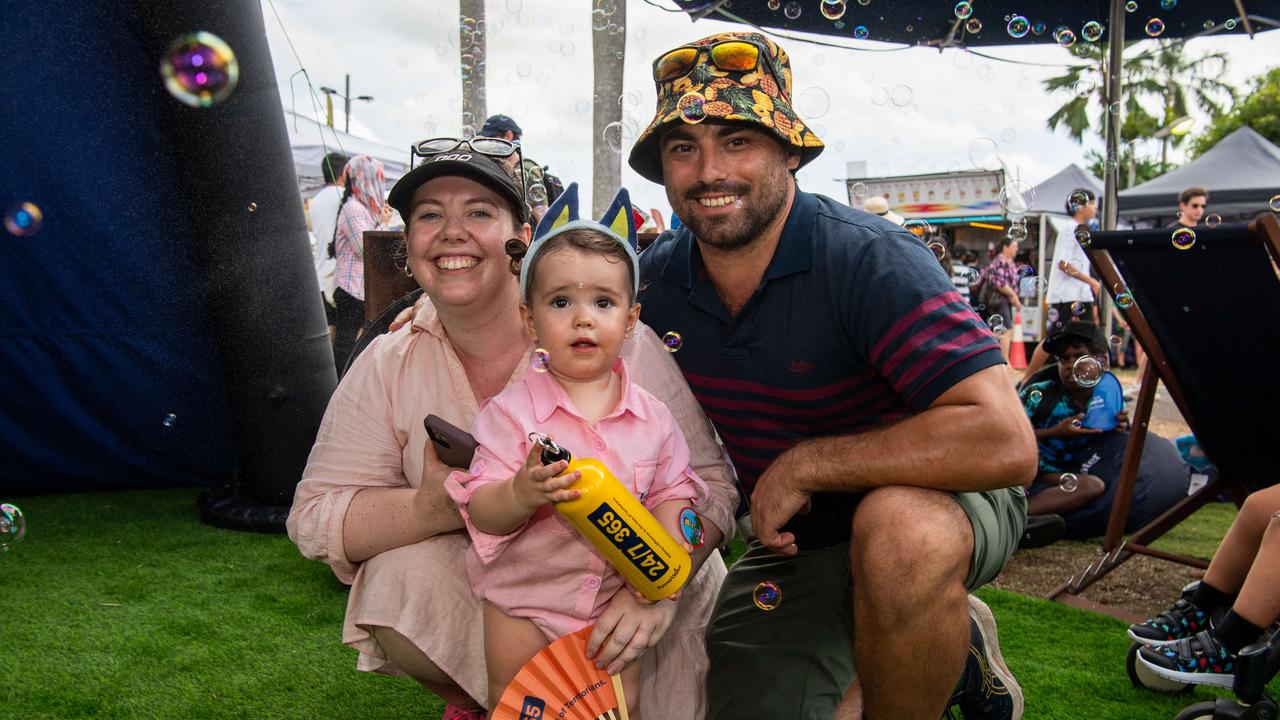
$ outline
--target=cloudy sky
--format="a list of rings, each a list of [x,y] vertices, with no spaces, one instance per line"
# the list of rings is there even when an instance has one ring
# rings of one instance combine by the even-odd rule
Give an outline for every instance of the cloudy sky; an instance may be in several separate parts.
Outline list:
[[[865,161],[870,176],[974,169],[970,151],[994,140],[1009,170],[1030,183],[1039,182],[1073,161],[1082,164],[1085,151],[1101,142],[1074,143],[1063,131],[1048,131],[1044,121],[1068,96],[1046,94],[1041,83],[1079,59],[1058,46],[1004,47],[981,50],[1006,61],[978,57],[962,50],[896,49],[882,44],[848,41],[858,49],[831,48],[775,37],[791,55],[797,107],[828,146],[823,154],[799,173],[801,188],[846,200],[847,163]],[[344,74],[351,74],[352,95],[373,95],[375,101],[353,103],[351,132],[400,149],[426,137],[455,136],[461,131],[461,72],[459,67],[457,2],[452,0],[380,0],[371,4],[339,0],[263,0],[262,6],[282,101],[302,113],[310,112],[311,96],[299,68],[305,68],[313,86],[343,87]],[[523,127],[525,152],[565,180],[579,182],[590,198],[592,73],[590,0],[487,0],[487,111],[512,115]],[[626,38],[623,112],[626,125],[642,129],[651,119],[656,97],[649,73],[653,58],[668,48],[717,32],[743,27],[717,21],[692,22],[668,0],[634,1],[609,19],[621,25]],[[1227,79],[1241,86],[1280,55],[1280,32],[1269,32],[1250,40],[1244,36],[1196,39],[1187,44],[1191,54],[1223,49],[1232,57]],[[661,188],[637,176],[624,162],[631,145],[624,142],[620,155],[623,181],[638,206],[669,209]],[[1139,144],[1139,152],[1158,152],[1158,141]],[[806,0],[803,12],[818,12],[818,0]],[[343,127],[340,104],[334,122]]]

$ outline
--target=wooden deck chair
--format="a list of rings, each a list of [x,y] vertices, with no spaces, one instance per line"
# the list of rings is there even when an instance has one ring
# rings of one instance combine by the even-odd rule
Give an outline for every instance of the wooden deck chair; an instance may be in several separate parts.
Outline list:
[[[1152,548],[1151,543],[1225,491],[1240,505],[1250,489],[1280,483],[1280,381],[1272,375],[1280,345],[1280,229],[1276,215],[1265,213],[1252,222],[1195,227],[1194,243],[1182,250],[1171,241],[1174,228],[1093,233],[1085,250],[1096,270],[1148,357],[1131,422],[1131,428],[1103,547],[1103,557],[1050,593],[1052,599],[1130,619],[1124,612],[1085,600],[1078,594],[1134,555],[1141,554],[1204,569],[1208,562]],[[1124,532],[1159,377],[1189,425],[1202,449],[1220,472],[1208,484],[1123,540]]]

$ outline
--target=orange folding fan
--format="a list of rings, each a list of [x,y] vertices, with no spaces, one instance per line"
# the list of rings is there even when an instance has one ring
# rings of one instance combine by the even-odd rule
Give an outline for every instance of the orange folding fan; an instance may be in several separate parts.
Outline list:
[[[586,644],[593,629],[593,625],[554,641],[524,665],[505,690],[497,706],[490,711],[489,720],[541,720],[545,718],[581,720],[629,720],[620,678],[595,667],[594,661],[586,658]]]

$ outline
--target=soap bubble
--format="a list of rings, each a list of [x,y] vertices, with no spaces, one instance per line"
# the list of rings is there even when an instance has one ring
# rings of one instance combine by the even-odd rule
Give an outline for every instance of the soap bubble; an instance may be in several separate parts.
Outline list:
[[[25,537],[25,519],[20,509],[14,505],[6,503],[0,505],[0,552],[8,551]]]
[[[1008,238],[1018,242],[1025,240],[1028,235],[1028,230],[1025,222],[1018,222],[1016,221],[1011,223],[1006,233]]]
[[[1059,481],[1059,488],[1066,493],[1071,493],[1077,490],[1079,485],[1078,478],[1074,473],[1061,473]]]
[[[1237,22],[1235,18],[1230,18],[1224,22],[1224,28],[1229,31],[1235,29]]]
[[[1138,8],[1138,3],[1134,0],[1129,0],[1125,5],[1126,12],[1131,13],[1135,12]]]
[[[1032,26],[1032,33],[1038,36],[1043,34],[1047,30],[1047,25],[1042,21],[1035,21]]]
[[[756,585],[753,594],[753,600],[756,606],[762,610],[766,611],[770,611],[778,607],[781,601],[781,589],[774,583],[767,580]]]
[[[990,171],[999,170],[1003,164],[1000,159],[996,143],[993,139],[984,136],[976,138],[969,144],[969,157],[971,162],[976,169]]]
[[[1055,40],[1060,46],[1069,48],[1075,44],[1076,40],[1075,34],[1070,28],[1060,27],[1056,29],[1054,34]]]
[[[1073,316],[1080,317],[1086,312],[1086,303],[1079,301],[1071,303],[1070,309]]]
[[[965,26],[966,31],[970,34],[978,34],[982,29],[982,22],[977,17],[971,17],[966,21]]]
[[[167,91],[176,99],[189,106],[207,108],[223,100],[231,94],[238,81],[239,72],[238,61],[233,51],[222,39],[212,33],[201,31],[180,37],[170,44],[161,61],[160,67]]]
[[[855,198],[863,198],[867,196],[869,190],[867,185],[862,182],[855,182],[851,187],[851,191]]]
[[[1003,316],[999,314],[991,314],[987,320],[987,324],[993,333],[997,335],[1003,335],[1007,330],[1005,324],[1005,320]]]
[[[697,124],[704,120],[706,116],[705,106],[706,102],[705,97],[701,94],[695,91],[690,91],[681,96],[677,103],[681,118],[685,122],[691,124]]]
[[[1042,398],[1042,392],[1039,390],[1032,390],[1028,395],[1029,400],[1033,402],[1039,402]]]
[[[843,17],[846,11],[846,2],[843,0],[821,0],[820,10],[822,14],[826,19],[833,20],[838,20]]]
[[[536,372],[544,373],[548,371],[551,361],[550,353],[546,349],[539,347],[534,350],[531,354],[529,364],[529,368]]]
[[[167,428],[171,428],[175,426],[177,422],[177,414],[169,413],[162,418],[162,425]]]
[[[856,39],[866,39],[869,35],[869,31],[865,25],[859,25],[854,28],[853,34]]]
[[[1211,213],[1205,219],[1205,223],[1207,227],[1212,228],[1217,227],[1222,221],[1221,216],[1215,213]]]
[[[548,193],[544,184],[540,183],[535,183],[530,186],[528,195],[530,203],[536,206],[546,204],[548,199]]]
[[[1030,30],[1030,23],[1024,16],[1018,15],[1013,15],[1009,21],[1007,27],[1008,34],[1014,38],[1021,38],[1026,36]]]
[[[794,1],[788,3],[784,8],[784,15],[789,19],[794,20],[800,17],[802,9],[799,3]]]
[[[602,133],[602,136],[609,150],[616,153],[621,153],[623,144],[623,127],[621,122],[612,122],[607,125]]]
[[[821,118],[826,115],[830,107],[830,99],[828,94],[822,87],[808,87],[795,97],[795,110],[803,117],[810,120]]]
[[[1076,383],[1083,387],[1093,387],[1101,381],[1104,371],[1103,364],[1095,357],[1088,354],[1077,359],[1072,365],[1072,377]]]
[[[1280,194],[1278,194],[1269,199],[1269,207],[1272,212],[1280,213]]]
[[[678,515],[681,532],[686,542],[695,549],[701,547],[704,543],[704,528],[701,518],[692,507],[684,507]]]
[[[933,228],[928,222],[922,219],[911,219],[905,221],[902,226],[904,229],[921,238],[925,238],[930,237],[933,233]]]
[[[772,11],[777,11],[781,6],[780,0],[768,0],[767,5],[768,9]]]
[[[681,349],[682,345],[682,336],[679,332],[673,331],[667,331],[662,338],[664,348],[669,352],[674,353]]]
[[[1091,243],[1091,233],[1087,226],[1082,225],[1077,227],[1075,234],[1075,238],[1082,248],[1088,248]]]
[[[1034,188],[1029,183],[1019,180],[1014,180],[1007,183],[1000,189],[999,200],[1001,206],[1009,215],[1017,217],[1024,215],[1028,212],[1035,196]]]
[[[1088,204],[1091,200],[1087,192],[1080,190],[1072,192],[1068,199],[1068,205],[1080,208]]]
[[[1173,231],[1171,238],[1173,246],[1180,250],[1187,250],[1194,246],[1196,239],[1195,232],[1190,228],[1184,226]]]
[[[890,93],[890,100],[895,106],[904,107],[909,106],[913,98],[913,91],[908,85],[900,84],[893,87]]]
[[[888,89],[882,87],[878,87],[873,90],[871,97],[873,104],[880,106],[884,105],[889,102],[890,96]]]
[[[1096,92],[1098,85],[1096,81],[1091,77],[1086,76],[1079,79],[1072,83],[1071,88],[1072,92],[1079,98],[1087,98]]]
[[[1145,26],[1146,34],[1151,37],[1158,37],[1164,32],[1165,26],[1164,22],[1158,18],[1150,18]]]
[[[1016,130],[1013,128],[1004,128],[1001,132],[1001,140],[1006,144],[1014,142],[1017,136]]]
[[[256,211],[258,207],[256,202],[250,202],[247,207],[247,210],[252,213]]]
[[[1160,0],[1160,4],[1163,9],[1171,9],[1177,6],[1177,0]]]
[[[1081,37],[1088,42],[1098,42],[1104,33],[1104,26],[1097,21],[1089,21],[1082,26],[1081,33]]]
[[[972,6],[970,2],[962,0],[955,5],[954,10],[955,16],[959,19],[968,19],[972,14]]]
[[[1047,312],[1046,316],[1048,323],[1057,323],[1059,319],[1059,315],[1058,311],[1054,308],[1050,308]]]
[[[936,241],[928,244],[927,247],[935,256],[940,261],[945,257],[946,251],[945,245]]]
[[[1122,287],[1117,290],[1115,297],[1116,305],[1122,309],[1126,309],[1131,308],[1134,304],[1134,299],[1131,292],[1126,287]]]
[[[4,225],[11,234],[21,237],[28,237],[38,232],[42,226],[43,214],[39,207],[31,202],[23,202],[10,208],[4,218]]]

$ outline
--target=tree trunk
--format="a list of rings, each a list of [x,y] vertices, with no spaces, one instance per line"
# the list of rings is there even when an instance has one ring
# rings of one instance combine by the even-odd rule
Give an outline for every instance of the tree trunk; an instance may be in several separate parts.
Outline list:
[[[462,86],[462,136],[468,139],[479,131],[487,118],[485,95],[485,59],[486,55],[485,10],[484,0],[459,0],[459,56]]]
[[[622,133],[620,125],[609,127],[614,123],[622,123],[622,109],[617,99],[622,95],[626,20],[626,3],[619,1],[615,12],[607,17],[609,23],[603,28],[596,29],[597,22],[593,22],[592,41],[594,77],[593,128],[593,178],[592,217],[597,218],[605,211],[620,187],[622,145],[624,136],[630,141],[632,133]],[[602,3],[598,1],[592,5],[597,7]],[[611,136],[606,140],[606,130]],[[610,31],[614,27],[621,30]]]

